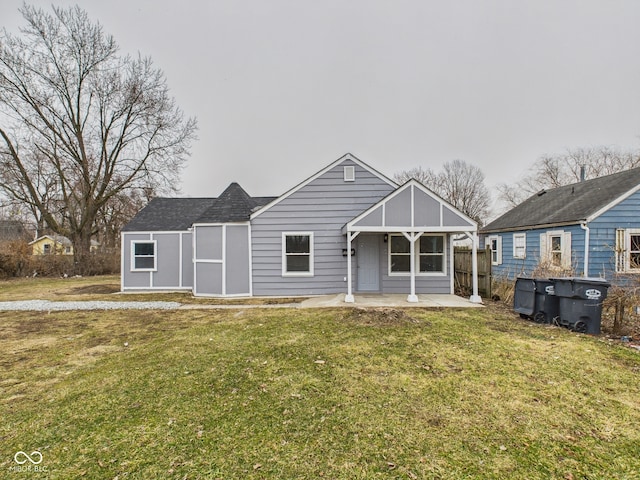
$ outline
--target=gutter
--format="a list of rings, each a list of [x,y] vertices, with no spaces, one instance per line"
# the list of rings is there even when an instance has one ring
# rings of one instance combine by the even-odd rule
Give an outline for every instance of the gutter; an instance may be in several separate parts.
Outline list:
[[[584,252],[584,257],[583,276],[588,278],[589,254],[590,230],[586,221],[580,223],[580,228],[585,231],[584,245],[585,243]]]

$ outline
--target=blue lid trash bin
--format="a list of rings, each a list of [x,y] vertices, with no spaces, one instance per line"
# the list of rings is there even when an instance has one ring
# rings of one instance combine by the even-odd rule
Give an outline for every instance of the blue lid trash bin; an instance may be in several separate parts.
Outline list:
[[[559,300],[559,315],[558,324],[582,333],[599,334],[601,330],[601,323],[602,305],[607,295],[610,284],[606,280],[599,278],[564,277],[551,279],[555,285],[555,294]]]

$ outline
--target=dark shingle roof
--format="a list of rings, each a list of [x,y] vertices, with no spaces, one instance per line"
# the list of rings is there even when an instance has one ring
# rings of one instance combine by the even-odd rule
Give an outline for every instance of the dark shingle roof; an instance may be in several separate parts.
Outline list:
[[[540,192],[532,196],[483,228],[483,232],[499,231],[558,224],[577,223],[585,220],[640,184],[640,167],[630,170]]]
[[[237,183],[233,183],[217,198],[154,198],[121,230],[126,231],[185,231],[195,223],[224,223],[244,221],[248,221],[251,214],[255,209],[265,205],[278,197],[250,197]]]
[[[239,184],[234,182],[229,185],[225,190],[213,203],[208,209],[206,209],[194,223],[218,223],[239,222],[248,221],[251,214],[255,209],[260,207],[273,200],[278,197],[250,197]]]
[[[202,213],[213,204],[216,198],[167,198],[155,197],[121,230],[126,231],[174,231],[187,230]]]

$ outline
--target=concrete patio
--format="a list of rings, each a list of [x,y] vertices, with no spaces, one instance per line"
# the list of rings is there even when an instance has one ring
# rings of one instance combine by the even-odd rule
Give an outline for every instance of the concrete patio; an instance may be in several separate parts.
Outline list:
[[[330,295],[314,297],[305,300],[299,304],[300,308],[343,307],[392,307],[415,308],[450,307],[461,308],[470,308],[483,307],[483,305],[471,302],[469,299],[449,294],[427,294],[417,295],[418,299],[417,303],[407,302],[407,294],[355,294],[355,303],[345,303],[345,294],[338,294],[336,295]]]

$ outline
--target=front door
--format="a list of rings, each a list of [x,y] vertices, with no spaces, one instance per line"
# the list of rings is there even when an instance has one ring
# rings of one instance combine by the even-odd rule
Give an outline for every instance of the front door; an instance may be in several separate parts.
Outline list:
[[[380,290],[380,273],[379,269],[380,265],[379,254],[379,236],[360,234],[357,239],[357,248],[356,256],[357,262],[357,290],[363,292],[369,291],[376,292]]]

